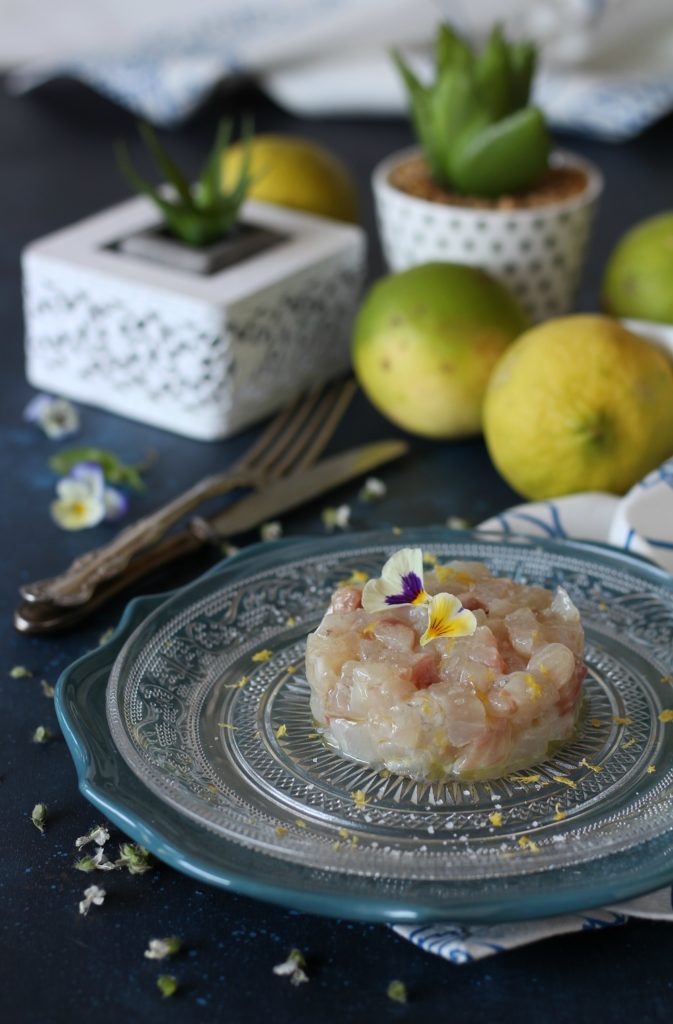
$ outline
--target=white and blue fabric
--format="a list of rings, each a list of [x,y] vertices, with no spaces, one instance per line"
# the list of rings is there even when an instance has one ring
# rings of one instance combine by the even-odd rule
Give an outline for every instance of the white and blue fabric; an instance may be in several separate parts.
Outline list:
[[[187,7],[171,0],[158,7],[154,25],[143,6],[120,0],[99,0],[93,11],[87,0],[63,0],[52,8],[57,22],[49,28],[50,11],[42,6],[39,19],[30,14],[38,0],[27,0],[13,9],[13,23],[3,25],[3,32],[22,59],[9,75],[8,87],[19,94],[60,76],[74,77],[153,124],[170,128],[185,120],[205,101],[218,83],[252,76],[280,104],[300,115],[351,114],[398,114],[406,110],[406,97],[386,51],[393,45],[404,46],[422,74],[430,72],[430,43],[437,21],[444,17],[477,41],[483,38],[495,20],[503,22],[511,36],[534,38],[540,45],[542,59],[534,99],[543,107],[552,127],[579,132],[614,142],[632,137],[673,108],[673,4],[668,0],[554,0],[533,4],[528,0],[482,0],[478,5],[451,0],[226,0],[195,0]],[[67,43],[55,44],[66,8],[70,13]],[[99,18],[98,34],[86,26]],[[0,40],[0,60],[8,60]]]

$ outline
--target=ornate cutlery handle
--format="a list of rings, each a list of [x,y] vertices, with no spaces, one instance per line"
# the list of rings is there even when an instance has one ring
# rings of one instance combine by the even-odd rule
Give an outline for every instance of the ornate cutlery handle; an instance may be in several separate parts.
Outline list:
[[[112,541],[77,558],[66,571],[56,576],[23,585],[19,590],[25,600],[31,602],[48,602],[67,607],[83,604],[90,598],[98,584],[120,574],[136,554],[161,538],[168,528],[209,498],[223,494],[242,486],[259,486],[263,477],[259,472],[247,471],[233,473],[226,471],[205,478],[169,503],[121,531]]]

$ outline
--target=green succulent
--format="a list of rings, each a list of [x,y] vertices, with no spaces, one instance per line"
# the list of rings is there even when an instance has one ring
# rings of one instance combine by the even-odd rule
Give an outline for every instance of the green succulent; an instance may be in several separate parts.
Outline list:
[[[173,189],[174,197],[168,197],[160,187],[152,185],[139,175],[131,162],[126,144],[118,143],[116,151],[120,169],[134,190],[147,196],[157,205],[170,232],[187,244],[196,247],[205,247],[223,238],[235,224],[252,180],[249,170],[252,129],[249,123],[244,124],[242,134],[245,141],[245,153],[240,175],[234,187],[226,191],[221,172],[223,158],[230,141],[232,128],[231,121],[223,120],[218,127],[214,144],[196,183],[192,184],[189,179],[174,162],[150,126],[140,122],[138,131],[159,170]]]
[[[522,190],[534,184],[547,167],[550,148],[550,140],[542,113],[527,103],[536,62],[536,48],[529,42],[510,43],[505,40],[499,25],[494,28],[483,50],[477,54],[449,25],[440,25],[435,42],[436,75],[433,84],[423,85],[395,50],[392,55],[409,94],[413,125],[433,179],[440,185],[460,192],[489,197]]]

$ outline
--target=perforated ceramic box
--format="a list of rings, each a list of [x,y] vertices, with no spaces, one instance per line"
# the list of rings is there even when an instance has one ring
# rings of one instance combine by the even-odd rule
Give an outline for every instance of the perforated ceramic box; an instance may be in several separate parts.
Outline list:
[[[227,437],[282,406],[306,389],[341,374],[348,368],[351,327],[364,277],[366,248],[364,232],[358,227],[251,200],[243,206],[241,221],[276,233],[278,242],[264,251],[209,276],[178,270],[119,251],[119,241],[156,225],[157,213],[150,200],[138,197],[28,245],[23,255],[27,379],[33,386],[193,438],[211,440]]]
[[[594,165],[575,154],[559,151],[552,154],[551,166],[576,166],[586,173],[586,186],[584,191],[565,200],[529,208],[495,209],[463,207],[435,202],[405,193],[390,183],[390,174],[397,165],[420,154],[418,148],[397,152],[381,162],[374,171],[372,181],[381,241],[386,261],[391,270],[398,271],[431,261],[445,261],[480,267],[507,285],[535,321],[561,315],[571,311],[584,262],[594,215],[603,184],[602,176]]]

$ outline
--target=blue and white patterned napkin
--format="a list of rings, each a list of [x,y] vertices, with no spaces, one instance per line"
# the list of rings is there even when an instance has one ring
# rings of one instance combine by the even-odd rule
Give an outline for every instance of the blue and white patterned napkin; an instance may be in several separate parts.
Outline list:
[[[526,0],[486,0],[470,5],[448,0],[227,0],[199,0],[178,17],[173,9],[164,12],[151,35],[145,18],[141,18],[134,33],[134,8],[127,5],[122,16],[125,32],[115,35],[115,16],[103,20],[108,38],[94,41],[86,34],[78,43],[76,17],[68,53],[50,52],[49,58],[24,62],[9,74],[8,87],[19,94],[60,76],[73,77],[156,125],[171,127],[188,118],[208,97],[217,82],[252,76],[280,103],[299,115],[402,113],[406,108],[405,93],[386,53],[392,44],[408,47],[418,56],[419,71],[429,72],[430,41],[437,21],[443,16],[475,39],[482,39],[494,21],[502,21],[513,36],[535,38],[541,47],[542,61],[535,97],[553,126],[616,142],[632,137],[673,108],[673,9],[667,0],[547,0],[543,6]],[[23,35],[39,35],[41,27],[27,17]],[[99,0],[102,8],[114,8],[114,0]]]

